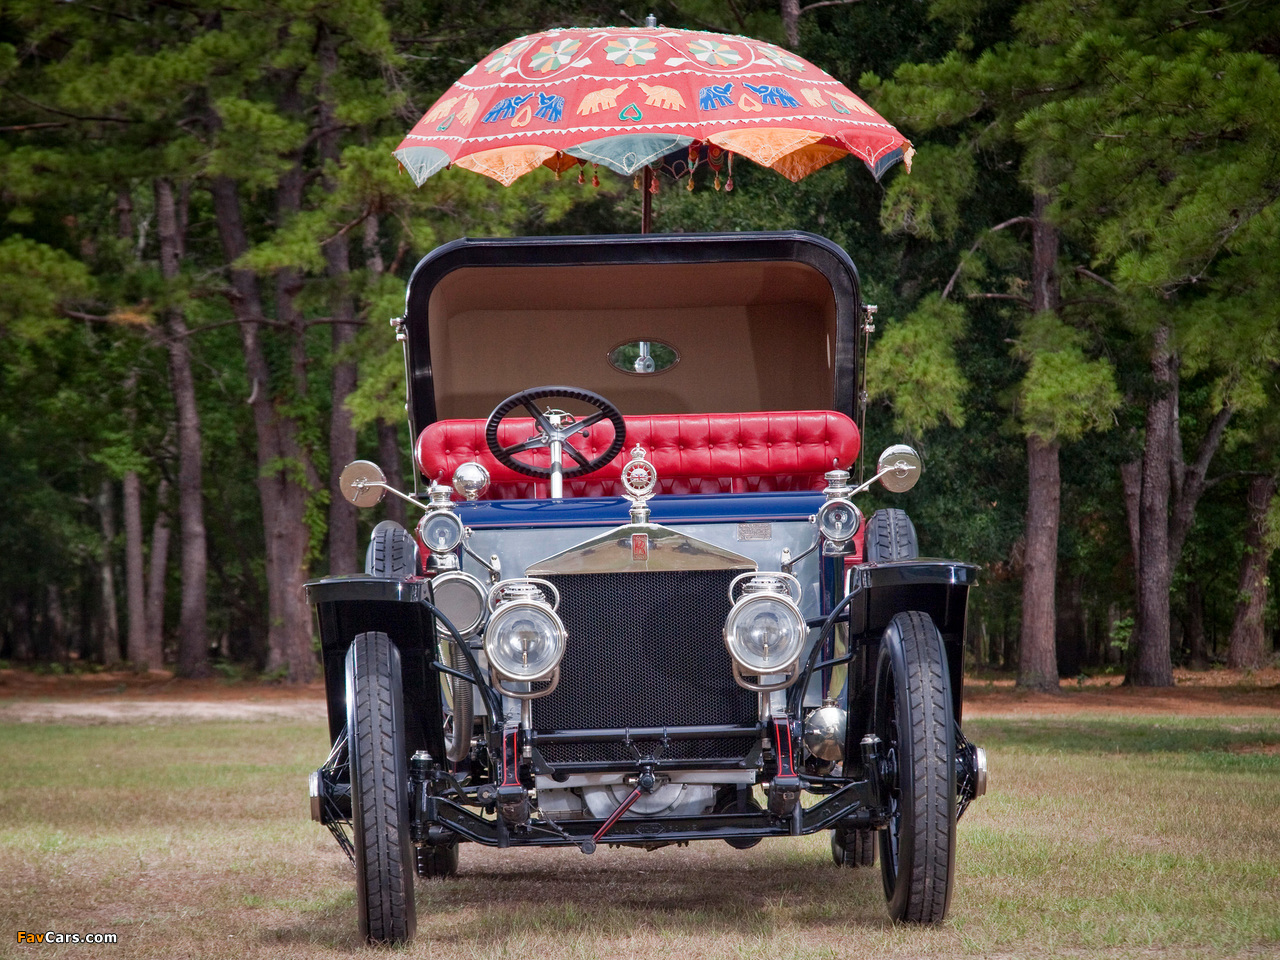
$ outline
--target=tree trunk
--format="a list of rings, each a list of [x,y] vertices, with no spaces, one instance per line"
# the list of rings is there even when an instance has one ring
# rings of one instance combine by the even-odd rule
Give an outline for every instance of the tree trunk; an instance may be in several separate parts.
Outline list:
[[[268,670],[282,669],[289,681],[308,682],[315,676],[316,662],[311,646],[311,614],[303,593],[310,539],[306,516],[309,485],[315,474],[298,438],[298,424],[281,410],[273,396],[270,370],[261,336],[263,314],[256,276],[248,270],[230,269],[231,304],[240,328],[251,394],[248,400],[254,416],[259,473],[257,482],[264,524],[268,605]],[[216,178],[209,184],[225,261],[231,264],[249,248],[235,184],[229,178]],[[280,312],[280,320],[291,320],[292,294],[285,283],[276,288],[287,296]],[[295,347],[295,379],[299,359]]]
[[[1169,515],[1174,419],[1177,383],[1177,362],[1169,347],[1170,330],[1163,325],[1155,333],[1151,364],[1157,392],[1148,403],[1142,477],[1137,617],[1134,632],[1135,654],[1125,679],[1136,686],[1172,686],[1169,597],[1172,576],[1169,545]]]
[[[1056,618],[1055,595],[1057,567],[1057,549],[1061,486],[1058,442],[1031,435],[1027,438],[1028,472],[1028,506],[1026,520],[1022,607],[1022,628],[1019,653],[1018,687],[1039,690],[1057,690],[1059,686],[1056,658]],[[1057,265],[1059,238],[1056,226],[1048,219],[1050,193],[1038,189],[1033,196],[1031,304],[1034,313],[1057,311],[1060,305]]]
[[[156,495],[157,509],[152,528],[149,566],[147,574],[145,662],[148,670],[159,670],[164,668],[164,621],[169,541],[171,533],[167,506],[169,483],[163,477],[159,482]]]
[[[1209,660],[1205,644],[1205,620],[1204,599],[1197,577],[1191,577],[1186,580],[1185,597],[1187,614],[1184,625],[1184,637],[1189,659],[1190,667],[1197,669],[1203,669],[1209,667]]]
[[[377,424],[379,463],[387,477],[387,482],[396,489],[405,490],[397,425],[378,419]],[[399,498],[388,496],[383,501],[386,518],[404,526],[407,522],[407,513],[405,502]]]
[[[177,413],[179,520],[182,549],[182,594],[177,669],[179,676],[196,677],[209,676],[207,632],[207,542],[203,515],[201,450],[202,444],[188,337],[184,314],[180,307],[170,303],[163,311],[167,330],[171,386]],[[177,280],[179,273],[179,247],[178,224],[172,185],[167,179],[157,179],[155,186],[157,232],[160,245],[161,275],[167,281]]]
[[[1037,690],[1057,690],[1059,686],[1056,656],[1055,609],[1055,587],[1057,560],[1057,534],[1060,510],[1059,446],[1056,442],[1046,443],[1034,436],[1028,436],[1027,441],[1029,485],[1022,597],[1022,623],[1017,684],[1021,688]]]
[[[401,464],[401,451],[397,424],[379,418],[376,423],[379,455],[379,463],[388,478],[388,483],[400,490],[406,490]],[[366,269],[372,276],[380,276],[385,270],[381,249],[379,217],[375,214],[369,214],[363,226],[363,249]],[[385,517],[403,526],[407,524],[407,512],[405,502],[397,497],[386,497],[384,501]]]
[[[1275,476],[1258,476],[1251,479],[1248,492],[1249,517],[1244,537],[1244,553],[1241,564],[1234,621],[1228,642],[1227,667],[1258,669],[1266,665],[1267,655],[1264,616],[1267,600],[1267,572],[1272,551],[1268,526],[1268,515],[1277,484]]]
[[[1141,549],[1141,508],[1142,486],[1142,461],[1140,459],[1120,465],[1123,494],[1135,579],[1139,576]]]
[[[1058,672],[1061,676],[1078,677],[1083,673],[1088,655],[1087,638],[1087,627],[1083,599],[1083,577],[1078,575],[1061,576],[1057,585],[1056,602],[1056,657]]]
[[[780,0],[781,16],[788,47],[793,50],[799,49],[799,27],[800,7],[799,0]]]
[[[323,245],[328,277],[332,280],[331,313],[333,321],[331,337],[333,356],[329,437],[329,555],[330,573],[335,575],[356,573],[362,569],[357,544],[357,508],[338,493],[338,481],[343,468],[356,458],[357,435],[346,400],[355,389],[357,381],[357,364],[347,355],[356,336],[356,312],[350,289],[350,248],[347,233],[338,233]],[[321,86],[318,123],[322,133],[319,139],[320,156],[327,166],[336,167],[340,161],[340,125],[334,115],[334,94],[330,82],[337,69],[337,53],[332,33],[323,29],[318,57],[321,76]],[[326,176],[327,189],[336,190],[336,185]]]
[[[63,609],[60,586],[51,582],[47,586],[47,613],[44,634],[44,659],[66,665],[69,661],[67,646],[67,627]]]
[[[111,480],[103,479],[97,500],[102,538],[102,547],[100,557],[100,582],[102,593],[102,603],[101,612],[103,625],[101,650],[102,662],[105,666],[115,668],[121,660],[119,620],[112,551],[116,533]]]
[[[141,483],[137,472],[130,470],[123,476],[123,518],[125,533],[126,610],[128,623],[126,658],[135,669],[144,671],[149,669],[147,642],[145,570],[141,505]]]

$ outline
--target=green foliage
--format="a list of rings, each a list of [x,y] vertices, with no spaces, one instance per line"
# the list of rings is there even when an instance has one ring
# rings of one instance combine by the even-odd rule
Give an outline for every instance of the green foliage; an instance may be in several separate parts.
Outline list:
[[[886,324],[886,331],[878,340],[867,361],[869,382],[873,385],[871,397],[891,397],[895,426],[914,436],[940,425],[944,419],[955,427],[963,427],[965,415],[962,401],[966,383],[955,357],[955,342],[964,335],[966,320],[963,309],[934,295],[928,295],[916,310],[902,322]]]
[[[881,212],[881,223],[887,233],[902,232],[928,240],[952,240],[962,225],[962,202],[973,193],[978,174],[977,165],[971,152],[963,147],[951,148],[926,142],[917,151],[913,175],[895,178],[889,188]]]
[[[1033,315],[1024,325],[1013,355],[1029,364],[1017,395],[1016,414],[1024,432],[1045,442],[1078,440],[1089,430],[1107,430],[1113,424],[1113,413],[1123,401],[1116,386],[1111,364],[1105,359],[1090,360],[1083,351],[1085,339],[1082,333],[1066,324],[1052,311]]]
[[[0,286],[0,336],[7,335],[27,339],[49,336],[66,326],[60,306],[85,296],[90,286],[89,273],[85,265],[65,252],[14,234],[0,241],[0,276],[5,280]]]
[[[605,171],[599,189],[539,170],[506,189],[464,170],[444,171],[416,190],[390,157],[403,132],[466,67],[513,36],[553,26],[627,23],[615,5],[570,0],[382,3],[93,4],[14,0],[0,7],[0,307],[0,449],[17,493],[0,521],[0,607],[44,613],[46,583],[62,583],[71,617],[95,609],[101,534],[92,504],[102,479],[141,474],[146,527],[162,509],[157,484],[175,476],[165,354],[151,317],[167,305],[181,305],[191,333],[204,440],[214,633],[228,638],[233,660],[262,664],[266,587],[251,392],[264,389],[297,429],[299,456],[278,464],[306,488],[312,566],[323,565],[330,374],[336,362],[357,361],[360,387],[346,401],[360,427],[361,456],[373,454],[375,421],[403,421],[403,356],[386,319],[403,312],[404,283],[418,257],[458,236],[627,232],[639,227],[641,192]],[[1275,458],[1280,234],[1275,6],[1250,2],[1201,13],[1176,0],[935,0],[931,3],[811,6],[801,17],[802,54],[873,97],[882,112],[917,140],[914,173],[896,168],[878,189],[852,158],[795,183],[738,161],[732,191],[664,185],[654,201],[656,230],[812,229],[846,246],[859,267],[863,298],[881,304],[882,333],[872,341],[868,385],[874,398],[863,439],[871,451],[908,431],[926,454],[927,480],[904,499],[930,551],[986,564],[971,631],[1010,655],[1017,630],[1018,538],[1025,508],[1023,433],[1063,441],[1063,566],[1086,581],[1084,600],[1103,647],[1110,608],[1126,604],[1125,525],[1115,465],[1132,459],[1141,437],[1109,425],[1141,428],[1149,332],[1171,323],[1182,372],[1181,428],[1190,446],[1223,404],[1235,411],[1223,470],[1246,471]],[[239,263],[259,276],[270,383],[249,383],[208,185],[222,175],[236,183],[250,247]],[[1228,481],[1210,490],[1207,518],[1187,545],[1203,578],[1210,629],[1229,612],[1241,489]],[[688,0],[655,5],[660,23],[784,39],[775,0]],[[1027,314],[1030,232],[1023,223],[1037,190],[1054,200],[1048,214],[1062,234],[1060,314]],[[152,186],[159,175],[173,180],[187,225],[181,278],[169,284],[159,278]],[[335,351],[328,320],[342,291],[363,321],[354,342]],[[341,235],[350,243],[350,275],[330,278],[321,243]],[[70,320],[66,308],[113,322]]]

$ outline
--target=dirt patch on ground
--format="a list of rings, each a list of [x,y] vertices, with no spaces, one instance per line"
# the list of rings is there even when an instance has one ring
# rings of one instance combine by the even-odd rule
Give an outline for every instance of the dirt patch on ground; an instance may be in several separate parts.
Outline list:
[[[325,715],[323,683],[299,685],[216,679],[181,680],[164,671],[141,675],[127,672],[45,675],[14,669],[0,670],[0,721],[96,723],[172,720],[321,720]],[[969,678],[964,689],[966,717],[1009,717],[1042,715],[1121,714],[1187,716],[1280,715],[1280,668],[1255,671],[1175,671],[1175,687],[1159,689],[1125,687],[1117,676],[1064,682],[1056,695],[1018,691],[1012,679]]]
[[[296,685],[215,679],[181,680],[164,670],[141,674],[121,671],[63,675],[44,675],[16,669],[0,669],[0,722],[115,723],[224,720],[262,721],[285,720],[323,720],[326,714],[323,683]]]
[[[999,717],[1041,715],[1072,715],[1088,713],[1187,716],[1280,714],[1280,669],[1269,668],[1260,671],[1219,670],[1201,671],[1175,670],[1175,686],[1171,688],[1138,688],[1123,686],[1120,677],[1094,677],[1082,681],[1063,681],[1058,694],[1032,693],[1018,690],[1012,680],[968,679],[965,686],[964,712],[967,717]]]
[[[198,680],[178,679],[169,671],[134,672],[130,671],[107,671],[65,674],[47,674],[12,668],[0,669],[0,700],[20,699],[97,700],[113,699],[208,701],[243,700],[258,702],[322,700],[324,696],[324,683],[291,684],[210,678]]]

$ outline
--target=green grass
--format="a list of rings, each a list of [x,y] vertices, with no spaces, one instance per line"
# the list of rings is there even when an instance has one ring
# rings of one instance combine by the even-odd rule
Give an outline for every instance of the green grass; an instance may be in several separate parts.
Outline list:
[[[399,953],[415,957],[800,957],[1255,957],[1280,955],[1280,719],[1190,718],[984,720],[967,725],[967,734],[990,752],[991,790],[960,823],[956,886],[949,919],[940,929],[915,929],[887,923],[877,871],[838,871],[830,864],[826,836],[766,843],[742,853],[719,843],[656,851],[492,850],[465,846],[459,880],[418,885],[419,940]],[[353,872],[326,832],[308,820],[305,777],[326,753],[320,724],[208,723],[123,726],[5,725],[1,727],[0,957],[333,957],[357,952]],[[116,945],[14,945],[17,930],[117,933]]]

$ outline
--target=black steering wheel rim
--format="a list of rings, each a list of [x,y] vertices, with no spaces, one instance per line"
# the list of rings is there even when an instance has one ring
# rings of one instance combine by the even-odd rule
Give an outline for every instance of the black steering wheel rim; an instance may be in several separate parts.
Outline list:
[[[626,425],[622,414],[614,404],[599,394],[581,388],[559,385],[547,385],[518,392],[500,403],[493,411],[486,422],[485,439],[489,450],[498,462],[518,473],[537,478],[549,478],[552,469],[518,461],[513,454],[528,450],[549,447],[551,439],[558,437],[564,444],[564,449],[578,464],[562,471],[563,478],[571,478],[595,472],[611,462],[626,445]],[[552,397],[562,397],[585,403],[595,408],[599,413],[565,428],[554,428],[535,405],[536,401]],[[588,460],[569,442],[569,437],[606,418],[614,427],[614,441],[603,454]],[[503,448],[498,440],[499,424],[520,406],[531,416],[541,433],[539,437]]]

